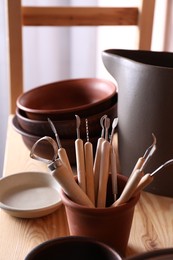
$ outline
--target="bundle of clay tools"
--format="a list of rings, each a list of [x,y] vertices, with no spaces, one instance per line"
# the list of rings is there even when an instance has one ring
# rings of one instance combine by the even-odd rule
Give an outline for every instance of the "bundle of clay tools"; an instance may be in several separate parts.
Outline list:
[[[145,174],[144,172],[145,168],[154,152],[156,151],[156,137],[152,133],[153,138],[153,142],[151,146],[149,146],[142,157],[138,159],[138,160],[132,172],[124,189],[119,198],[114,202],[112,206],[117,206],[128,201],[128,200],[138,192],[142,191],[143,189],[153,181],[155,174],[159,172],[162,169],[173,163],[173,159],[166,161],[166,162],[151,173],[149,173]]]
[[[86,121],[86,128],[87,142],[84,144],[82,139],[80,137],[80,118],[76,114],[77,132],[77,138],[75,142],[76,162],[78,182],[81,188],[87,195],[95,206],[96,207],[105,207],[106,201],[107,187],[107,183],[110,170],[112,174],[112,182],[113,188],[115,195],[117,192],[117,180],[116,159],[116,155],[112,145],[113,134],[118,122],[117,118],[114,119],[112,125],[112,130],[110,138],[109,137],[110,119],[106,115],[101,118],[100,123],[102,128],[101,137],[98,139],[95,156],[94,158],[92,143],[89,140],[89,128],[87,118]]]
[[[102,129],[100,138],[98,138],[96,150],[94,155],[93,146],[89,139],[89,123],[87,119],[85,120],[86,128],[86,142],[84,143],[80,136],[80,128],[81,122],[80,117],[76,114],[76,127],[77,137],[75,141],[76,167],[76,173],[77,181],[74,177],[75,174],[72,169],[65,149],[61,146],[61,142],[53,123],[49,118],[48,120],[55,136],[55,140],[51,137],[45,136],[39,139],[33,146],[30,154],[31,158],[47,163],[52,175],[57,181],[66,194],[76,203],[89,207],[97,207],[101,208],[106,207],[107,186],[109,174],[111,174],[112,188],[114,199],[112,206],[117,206],[126,202],[138,192],[139,192],[151,183],[156,173],[157,173],[163,168],[173,163],[173,159],[166,162],[151,173],[144,174],[145,167],[156,150],[156,138],[153,133],[153,143],[146,151],[143,156],[139,158],[131,174],[123,191],[118,198],[117,167],[117,152],[113,144],[114,133],[118,123],[118,118],[115,118],[111,124],[110,119],[105,114],[100,120],[100,124]],[[50,160],[40,157],[35,154],[36,147],[41,142],[49,142],[53,148],[54,154],[52,160]]]

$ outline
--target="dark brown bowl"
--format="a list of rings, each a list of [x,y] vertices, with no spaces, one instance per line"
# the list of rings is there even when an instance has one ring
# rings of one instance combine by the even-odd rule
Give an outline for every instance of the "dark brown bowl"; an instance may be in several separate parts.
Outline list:
[[[35,120],[27,118],[26,113],[18,108],[16,110],[16,114],[17,120],[22,129],[29,134],[41,136],[39,135],[48,135],[53,136],[53,133],[49,123],[47,119],[42,121],[38,120]],[[115,97],[113,103],[109,109],[105,110],[101,111],[101,112],[87,117],[89,126],[89,131],[90,137],[94,136],[98,136],[101,132],[100,118],[104,115],[106,114],[111,120],[112,121],[116,116],[117,118],[117,97]],[[75,114],[73,118],[74,119],[59,120],[57,121],[53,120],[53,122],[55,126],[60,137],[63,138],[67,139],[76,138],[76,119]],[[85,138],[86,134],[85,117],[81,117],[81,121],[80,130],[81,138]],[[52,119],[51,116],[50,119]]]
[[[53,260],[58,259],[62,259],[67,260],[65,259],[86,260],[91,259],[100,260],[104,259],[105,260],[120,260],[122,259],[117,252],[112,249],[112,248],[105,244],[90,238],[78,236],[67,236],[65,237],[61,237],[47,241],[41,244],[36,247],[26,256],[25,260],[32,260],[49,259]]]
[[[32,89],[24,93],[19,96],[16,103],[18,108],[26,112],[28,118],[39,120],[47,120],[47,117],[51,117],[53,119],[67,119],[73,118],[76,112],[79,116],[88,116],[99,112],[107,109],[111,105],[112,101],[112,97],[114,97],[117,91],[117,86],[113,83],[107,80],[94,78],[82,78],[80,79],[75,79],[60,81],[48,84],[38,87]]]
[[[19,124],[18,123],[17,118],[15,115],[12,120],[12,125],[16,132],[18,132],[22,137],[24,143],[29,150],[31,150],[31,149],[35,143],[37,141],[42,137],[46,135],[35,136],[37,135],[35,135],[29,134],[21,128]],[[75,139],[71,138],[72,139],[62,139],[61,142],[63,148],[65,148],[71,165],[75,165],[76,164],[75,149]],[[37,147],[36,151],[37,156],[42,157],[49,160],[53,158],[54,154],[54,152],[52,146],[47,142],[41,142]],[[97,142],[99,136],[93,136],[95,137],[91,137],[90,140],[92,142],[93,146],[94,153],[95,153]],[[86,142],[86,138],[83,138],[84,142]]]

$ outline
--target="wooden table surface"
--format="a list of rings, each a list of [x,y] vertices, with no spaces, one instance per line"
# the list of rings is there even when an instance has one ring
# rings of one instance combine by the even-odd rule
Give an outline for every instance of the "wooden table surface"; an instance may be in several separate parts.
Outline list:
[[[44,217],[33,219],[23,219],[12,217],[0,209],[0,260],[24,260],[25,257],[34,247],[47,240],[55,238],[69,235],[69,233],[64,206],[62,205],[56,212]],[[152,194],[146,192],[142,192],[140,199],[135,209],[134,217],[129,241],[127,251],[127,256],[157,249],[173,247],[173,199]],[[12,116],[10,116],[7,136],[4,167],[3,176],[5,176],[19,172],[26,171],[38,171],[47,172],[47,166],[37,161],[30,159],[29,155],[29,151],[25,146],[20,135],[11,127],[11,120]]]

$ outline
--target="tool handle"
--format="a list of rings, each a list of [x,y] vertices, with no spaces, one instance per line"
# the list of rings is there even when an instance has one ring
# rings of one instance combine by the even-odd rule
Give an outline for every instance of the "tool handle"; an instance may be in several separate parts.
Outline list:
[[[101,146],[103,142],[105,139],[101,137],[100,137],[97,142],[97,144],[94,163],[93,169],[94,177],[94,182],[95,194],[95,198],[97,198],[98,194],[99,179],[100,167],[101,151]]]
[[[79,185],[84,192],[86,192],[86,187],[85,172],[85,168],[84,151],[83,140],[81,139],[77,139],[75,142],[76,161],[77,169],[77,173],[78,181]]]
[[[144,157],[140,157],[136,163],[136,164],[128,180],[129,181],[131,177],[132,177],[136,170],[139,170],[141,168],[145,161],[145,158]]]
[[[65,149],[63,148],[59,148],[58,151],[59,158],[61,159],[62,163],[64,163],[67,168],[69,173],[73,176],[74,176],[70,163]]]
[[[132,196],[137,186],[144,174],[145,173],[141,172],[138,168],[134,173],[133,175],[128,182],[127,182],[125,187],[120,196],[112,205],[113,206],[117,206],[128,201]]]
[[[52,172],[52,176],[55,178],[62,188],[63,190],[71,200],[81,205],[82,205],[93,208],[94,206],[90,199],[88,197],[79,186],[76,182],[73,176],[68,173],[68,170],[62,162],[60,165],[58,165],[56,169]]]
[[[93,165],[93,147],[91,142],[86,142],[84,146],[85,162],[85,166],[86,184],[86,193],[90,199],[93,203],[95,206],[95,197],[94,182]]]
[[[108,178],[109,174],[109,170],[110,156],[110,144],[106,139],[102,144],[101,148],[101,152],[100,169],[99,183],[98,194],[97,203],[97,207],[105,207],[106,203],[107,187]]]
[[[140,169],[143,165],[145,161],[145,158],[144,157],[140,157],[137,162],[135,166],[134,171],[137,171],[135,170]]]
[[[111,173],[112,185],[112,191],[114,195],[114,200],[116,200],[116,196],[118,192],[117,179],[117,169],[116,154],[113,146],[111,146],[110,159],[110,169]]]
[[[134,197],[138,192],[142,191],[145,187],[146,187],[153,181],[154,177],[155,176],[151,176],[148,172],[148,174],[146,174],[142,177],[135,190],[133,194]]]

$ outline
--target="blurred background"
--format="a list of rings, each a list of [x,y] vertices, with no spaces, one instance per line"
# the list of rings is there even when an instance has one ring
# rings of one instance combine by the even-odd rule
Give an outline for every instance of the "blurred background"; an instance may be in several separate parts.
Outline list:
[[[104,67],[101,58],[102,50],[111,48],[132,49],[136,49],[138,45],[138,30],[136,26],[127,26],[103,27],[72,27],[58,27],[60,28],[42,27],[35,28],[27,27],[23,28],[24,78],[24,82],[25,90],[47,83],[70,78],[93,77],[105,78],[113,80]],[[8,72],[8,59],[6,23],[2,1],[0,3],[0,119],[0,176],[2,176],[3,163],[4,159],[4,151],[9,111],[8,90],[9,85]],[[173,24],[173,0],[156,0],[153,34],[152,39],[152,50],[161,51],[168,51],[172,52],[173,48],[173,36],[171,33],[171,28]],[[99,5],[106,6],[140,6],[141,0],[111,0],[107,1],[103,0],[39,0],[23,0],[22,5],[47,5],[51,6],[60,5],[64,6],[66,5],[95,6]]]

